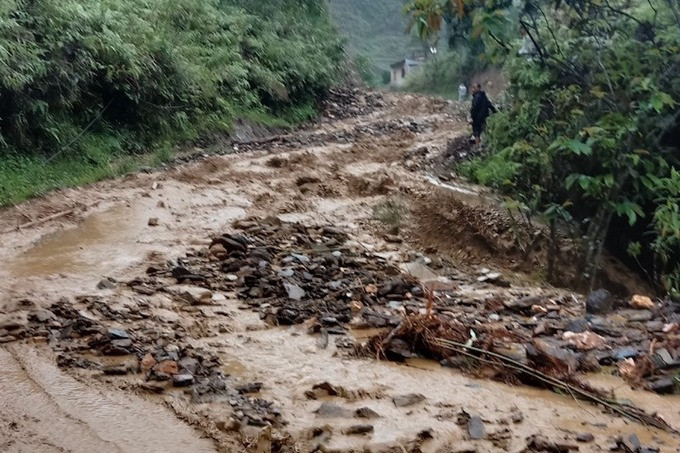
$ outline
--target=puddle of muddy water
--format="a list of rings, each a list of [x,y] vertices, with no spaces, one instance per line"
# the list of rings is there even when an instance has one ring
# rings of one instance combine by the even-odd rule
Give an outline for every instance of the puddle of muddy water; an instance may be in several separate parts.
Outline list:
[[[188,426],[183,424],[165,409],[132,395],[115,392],[103,392],[88,386],[64,374],[55,366],[28,348],[22,347],[0,348],[0,361],[4,364],[0,370],[0,393],[4,396],[0,420],[15,424],[18,432],[12,435],[11,443],[16,449],[11,451],[42,452],[67,451],[75,453],[106,452],[128,453],[141,452],[215,452],[214,446],[210,441],[203,439]],[[8,441],[4,438],[8,433],[0,432],[0,445]]]
[[[149,216],[149,210],[142,206],[129,207],[124,205],[118,205],[106,211],[90,215],[78,226],[53,233],[44,237],[34,246],[7,263],[8,270],[16,277],[48,276],[63,273],[74,273],[87,272],[94,267],[98,268],[129,264],[137,237],[145,229]]]

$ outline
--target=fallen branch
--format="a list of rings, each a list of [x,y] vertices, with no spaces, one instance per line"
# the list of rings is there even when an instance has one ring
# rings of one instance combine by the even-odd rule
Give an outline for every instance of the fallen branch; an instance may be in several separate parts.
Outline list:
[[[40,219],[34,220],[12,228],[0,232],[0,234],[5,234],[16,231],[20,231],[24,229],[32,227],[54,220],[61,218],[74,213],[75,209],[71,209],[65,210],[45,217]]]
[[[529,375],[545,383],[577,395],[583,399],[603,406],[624,417],[643,424],[648,425],[676,434],[680,433],[658,417],[647,414],[640,409],[632,406],[625,406],[619,403],[606,400],[596,395],[558,379],[547,375],[539,371],[503,355],[450,340],[437,338],[438,346],[442,347],[475,360],[490,364],[499,365],[497,361],[483,358],[471,353],[470,351],[497,359],[501,365]]]

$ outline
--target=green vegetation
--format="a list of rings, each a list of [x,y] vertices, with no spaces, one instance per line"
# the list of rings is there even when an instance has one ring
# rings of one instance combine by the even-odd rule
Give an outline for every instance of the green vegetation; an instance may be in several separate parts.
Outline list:
[[[583,246],[582,272],[585,280],[594,284],[602,250],[606,246],[614,252],[626,251],[629,262],[637,266],[670,295],[680,296],[680,113],[677,102],[680,97],[680,6],[676,1],[650,2],[643,0],[571,0],[526,0],[522,2],[490,2],[465,12],[472,16],[473,33],[482,36],[487,56],[504,60],[510,83],[510,107],[490,120],[488,142],[492,155],[463,167],[466,173],[481,183],[492,185],[515,200],[511,205],[525,213],[541,215],[551,227],[553,241],[558,241],[555,230],[570,230]],[[444,9],[426,14],[447,16],[458,12]],[[416,0],[416,3],[442,3],[435,0]],[[521,45],[530,51],[519,54]]]
[[[13,203],[53,188],[83,183],[130,170],[137,160],[131,157],[156,148],[161,159],[172,145],[195,138],[205,131],[229,131],[234,116],[256,116],[286,123],[301,122],[313,115],[317,99],[333,82],[342,53],[342,45],[328,17],[324,0],[58,0],[9,0],[0,2],[0,205]]]
[[[330,0],[329,5],[332,16],[346,40],[346,46],[348,51],[355,59],[362,78],[371,84],[376,84],[383,81],[383,72],[389,69],[389,65],[415,53],[422,53],[422,45],[406,32],[408,20],[403,13],[404,0]]]
[[[398,231],[408,216],[409,208],[405,200],[399,197],[391,196],[373,207],[373,217],[377,220],[381,222],[386,226],[396,231]]]

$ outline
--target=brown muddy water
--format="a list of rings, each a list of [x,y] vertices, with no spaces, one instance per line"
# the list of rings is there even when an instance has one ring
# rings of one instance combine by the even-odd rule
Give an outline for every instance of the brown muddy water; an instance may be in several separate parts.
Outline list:
[[[11,346],[0,349],[0,393],[2,400],[0,420],[4,426],[0,438],[0,451],[25,453],[60,452],[88,453],[97,452],[117,452],[121,453],[146,452],[166,453],[175,452],[214,452],[212,442],[199,437],[196,432],[162,407],[135,396],[118,391],[105,392],[94,389],[63,373],[29,347],[23,346]]]
[[[136,204],[132,206],[118,205],[105,211],[88,216],[77,226],[52,233],[42,238],[32,247],[7,262],[7,270],[16,277],[40,277],[63,273],[90,272],[93,267],[102,269],[119,267],[129,265],[132,258],[128,252],[133,251],[130,244],[134,244],[147,226],[149,208]]]

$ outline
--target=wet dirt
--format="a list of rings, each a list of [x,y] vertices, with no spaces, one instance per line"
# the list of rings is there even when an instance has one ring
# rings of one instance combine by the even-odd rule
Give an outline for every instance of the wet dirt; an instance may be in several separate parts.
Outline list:
[[[132,257],[124,252],[136,241],[147,225],[147,221],[150,210],[143,206],[136,206],[117,205],[105,211],[86,217],[80,225],[49,234],[40,239],[36,245],[6,262],[7,269],[14,277],[39,277],[64,273],[79,273],[86,272],[95,266],[118,268],[129,264]]]
[[[0,394],[2,398],[0,450],[4,452],[82,452],[105,451],[127,453],[144,451],[151,452],[214,452],[214,446],[163,408],[141,398],[120,391],[95,389],[65,374],[29,347],[10,346],[0,349]]]
[[[0,451],[251,451],[261,453],[272,451],[351,451],[446,452],[450,446],[487,451],[521,451],[528,436],[540,433],[554,440],[573,440],[576,432],[591,431],[597,438],[588,448],[606,450],[614,435],[636,433],[640,438],[678,451],[679,441],[663,432],[625,421],[563,395],[469,378],[430,361],[412,360],[398,364],[349,357],[333,333],[323,349],[305,324],[290,328],[270,327],[232,294],[225,294],[215,306],[189,306],[172,292],[134,293],[123,282],[145,275],[146,268],[207,250],[209,237],[233,230],[233,220],[274,215],[283,221],[342,227],[357,245],[388,261],[406,265],[406,271],[424,280],[437,280],[437,274],[413,263],[415,254],[443,255],[465,274],[483,264],[509,273],[506,244],[494,234],[494,219],[500,218],[493,201],[476,188],[452,180],[434,186],[424,173],[403,168],[409,153],[425,144],[432,156],[446,149],[449,138],[466,132],[459,115],[445,102],[401,94],[385,95],[384,106],[362,116],[325,121],[298,136],[250,146],[251,153],[211,157],[163,171],[135,175],[82,188],[56,192],[13,209],[0,211],[0,221],[10,227],[72,205],[75,198],[88,209],[36,227],[4,234],[0,260],[0,315],[12,314],[24,299],[39,307],[48,307],[63,297],[88,296],[97,302],[98,315],[127,313],[111,327],[124,328],[141,323],[135,343],[147,348],[169,339],[219,357],[221,370],[230,386],[262,383],[261,391],[242,400],[254,405],[256,397],[274,403],[285,423],[278,427],[229,426],[238,408],[225,398],[197,403],[179,388],[156,395],[134,396],[147,383],[142,373],[102,377],[101,367],[114,364],[100,355],[81,355],[102,365],[97,369],[57,368],[53,365],[62,351],[29,343],[0,348],[0,405],[11,410],[0,412],[0,420],[7,426],[0,438]],[[373,218],[374,207],[394,195],[410,204],[409,222],[416,228],[402,227],[398,243],[384,235],[390,227]],[[632,390],[628,397],[649,411],[659,409],[671,425],[680,426],[680,415],[669,400],[652,398],[646,393]],[[381,415],[375,419],[348,417],[322,418],[315,412],[323,402],[331,402],[351,411],[366,407]],[[461,411],[482,417],[489,435],[485,440],[469,441],[465,427],[455,424]],[[471,220],[466,223],[451,219],[449,195],[437,204],[440,190],[470,205]],[[455,290],[467,297],[488,297],[489,289],[461,280]],[[308,390],[325,381],[340,389],[337,395],[311,399]],[[406,407],[397,407],[392,398],[415,393],[424,395],[425,401]],[[528,291],[537,291],[533,276],[513,274],[513,284]],[[359,342],[383,330],[353,329],[350,336]],[[356,436],[351,428],[364,422],[373,426],[373,432]],[[101,290],[95,286],[105,276],[117,281],[113,288]],[[479,229],[473,236],[464,227],[476,222]],[[148,225],[151,217],[158,218],[158,226]]]

